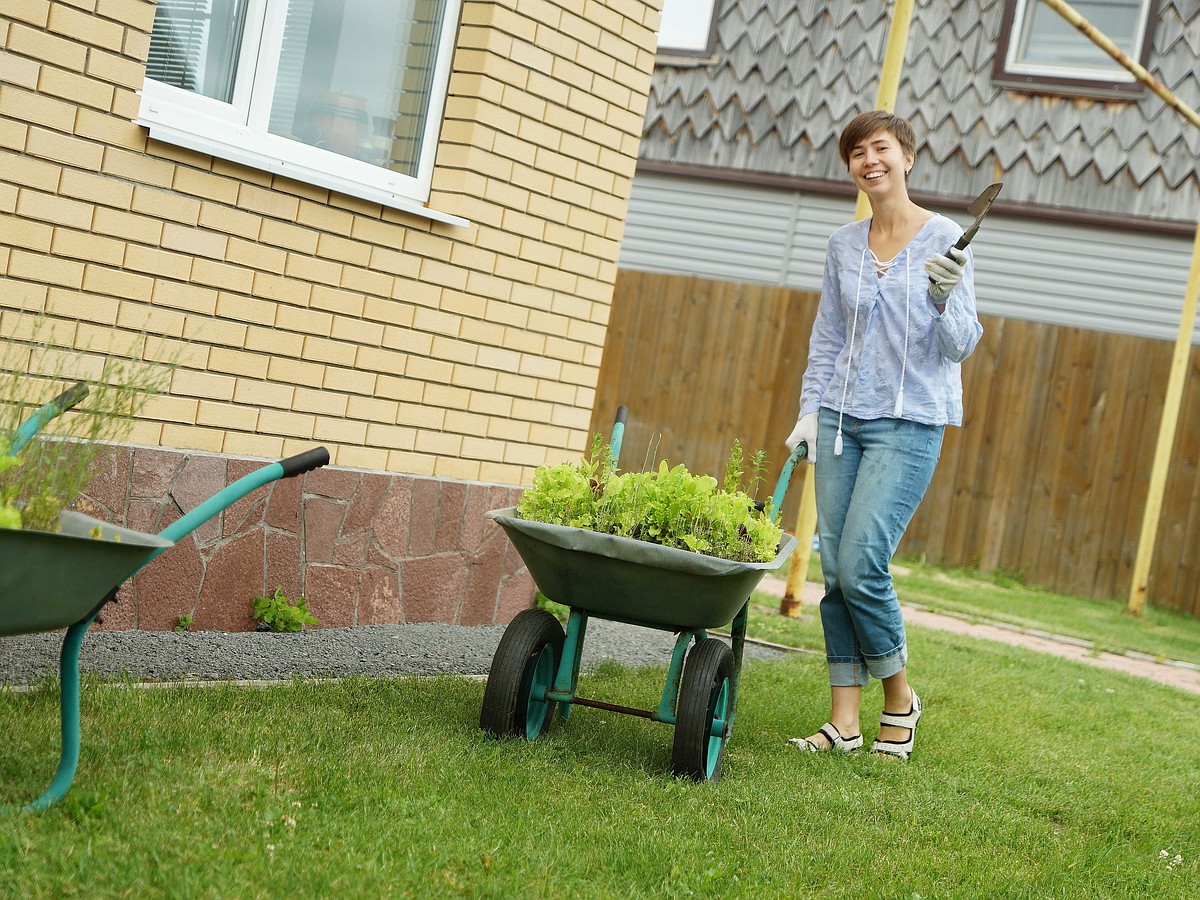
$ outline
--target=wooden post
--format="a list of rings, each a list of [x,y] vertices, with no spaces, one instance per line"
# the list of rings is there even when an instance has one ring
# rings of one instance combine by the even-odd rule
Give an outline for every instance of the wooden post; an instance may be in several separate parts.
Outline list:
[[[790,617],[797,617],[801,614],[803,585],[806,581],[811,557],[811,546],[816,529],[817,519],[813,471],[810,467],[806,472],[795,533],[799,544],[792,557],[784,598],[781,602],[780,613]],[[902,70],[915,0],[895,0],[881,72],[875,107],[893,113]],[[859,191],[854,219],[861,220],[870,215],[870,206],[865,194]]]
[[[802,610],[803,587],[806,582],[811,559],[813,537],[816,531],[817,515],[815,500],[815,480],[813,467],[809,466],[805,471],[798,518],[795,530],[799,544],[794,552],[780,609],[781,614],[794,618],[799,617]]]
[[[1175,433],[1178,422],[1197,311],[1197,296],[1200,292],[1200,222],[1198,222],[1188,283],[1185,294],[1153,460],[1147,499],[1144,511],[1127,609],[1134,615],[1141,615],[1148,595],[1149,572],[1153,558]],[[1181,100],[1063,0],[1042,0],[1195,126],[1200,128],[1200,115]]]

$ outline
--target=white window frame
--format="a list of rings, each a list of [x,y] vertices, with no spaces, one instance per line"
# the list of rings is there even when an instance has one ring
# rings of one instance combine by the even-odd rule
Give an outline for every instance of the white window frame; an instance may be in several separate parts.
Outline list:
[[[1037,78],[1091,81],[1102,83],[1136,83],[1136,77],[1113,60],[1109,61],[1112,65],[1098,66],[1083,66],[1064,63],[1030,63],[1018,59],[1026,16],[1036,7],[1041,5],[1041,0],[1015,0],[1012,23],[1009,31],[1004,66],[1007,73],[1018,76],[1025,75]],[[1138,28],[1130,47],[1121,48],[1135,61],[1141,57],[1151,23],[1150,18],[1156,7],[1154,0],[1139,0],[1141,10]],[[1078,39],[1088,41],[1087,37],[1081,34]]]
[[[238,73],[253,72],[253,77],[236,77],[232,102],[226,103],[146,77],[136,123],[148,128],[150,138],[179,146],[449,224],[467,226],[467,219],[427,207],[461,8],[461,0],[447,0],[445,27],[441,31],[417,175],[410,176],[269,133],[268,124],[287,11],[287,0],[249,0],[245,30],[237,66]]]
[[[667,55],[704,55],[710,53],[717,16],[717,0],[664,0],[658,36],[658,52]]]

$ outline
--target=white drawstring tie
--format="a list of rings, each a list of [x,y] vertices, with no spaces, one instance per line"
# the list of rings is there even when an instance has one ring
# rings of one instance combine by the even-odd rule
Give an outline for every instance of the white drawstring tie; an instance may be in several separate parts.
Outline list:
[[[902,366],[898,391],[892,417],[897,418],[902,418],[904,399],[904,388],[906,372],[907,355],[909,336],[909,320],[910,310],[909,299],[910,295],[909,286],[909,258],[906,253],[905,270],[906,274],[905,281],[905,321],[904,344],[902,359]]]

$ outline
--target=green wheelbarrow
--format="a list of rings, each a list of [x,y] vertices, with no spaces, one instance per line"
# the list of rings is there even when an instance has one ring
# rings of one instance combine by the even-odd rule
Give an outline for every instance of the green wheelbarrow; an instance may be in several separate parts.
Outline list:
[[[719,779],[724,753],[734,725],[747,624],[749,596],[765,574],[782,566],[796,546],[795,536],[785,533],[774,559],[765,563],[742,563],[582,529],[534,522],[516,517],[514,507],[486,513],[504,528],[543,595],[570,608],[566,630],[552,614],[542,609],[523,609],[506,628],[495,653],[485,689],[480,720],[481,729],[495,736],[535,740],[545,734],[555,719],[565,721],[574,705],[643,717],[675,727],[671,769],[676,776],[703,782]],[[677,634],[659,706],[651,711],[584,698],[577,693],[583,645],[589,618],[599,618]],[[786,461],[775,488],[771,507],[777,517],[793,470],[806,451],[802,444]],[[618,455],[627,410],[619,408],[612,443],[614,456]],[[706,631],[732,623],[730,645]]]
[[[114,526],[76,512],[63,512],[59,534],[0,528],[0,637],[67,628],[60,654],[61,703],[61,753],[57,770],[49,787],[25,810],[44,810],[67,794],[74,779],[80,753],[79,655],[88,627],[125,581],[183,537],[254,490],[278,479],[295,476],[327,464],[330,456],[323,446],[257,469],[223,489],[156,535]],[[17,432],[10,452],[24,445],[45,422],[68,407],[53,401],[24,423]],[[77,403],[87,391],[67,398]]]

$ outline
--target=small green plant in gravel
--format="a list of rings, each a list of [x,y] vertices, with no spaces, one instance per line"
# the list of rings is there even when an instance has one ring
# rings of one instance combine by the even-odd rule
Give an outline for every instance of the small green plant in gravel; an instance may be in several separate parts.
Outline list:
[[[774,558],[783,532],[772,520],[772,509],[757,510],[754,498],[766,464],[762,450],[753,455],[748,495],[741,485],[745,477],[743,450],[735,439],[721,485],[713,476],[692,474],[682,465],[672,466],[664,459],[654,471],[616,473],[610,450],[597,435],[590,454],[579,462],[538,467],[531,488],[525,491],[516,509],[519,516],[534,521],[582,528],[738,561],[765,562]]]
[[[179,617],[173,631],[180,633],[189,631],[194,622],[193,616],[189,614],[186,614]]]
[[[253,602],[253,616],[259,622],[257,630],[276,632],[294,632],[302,630],[306,625],[317,625],[320,621],[309,611],[304,595],[299,596],[295,601],[288,598],[278,586],[272,596],[256,596]]]

